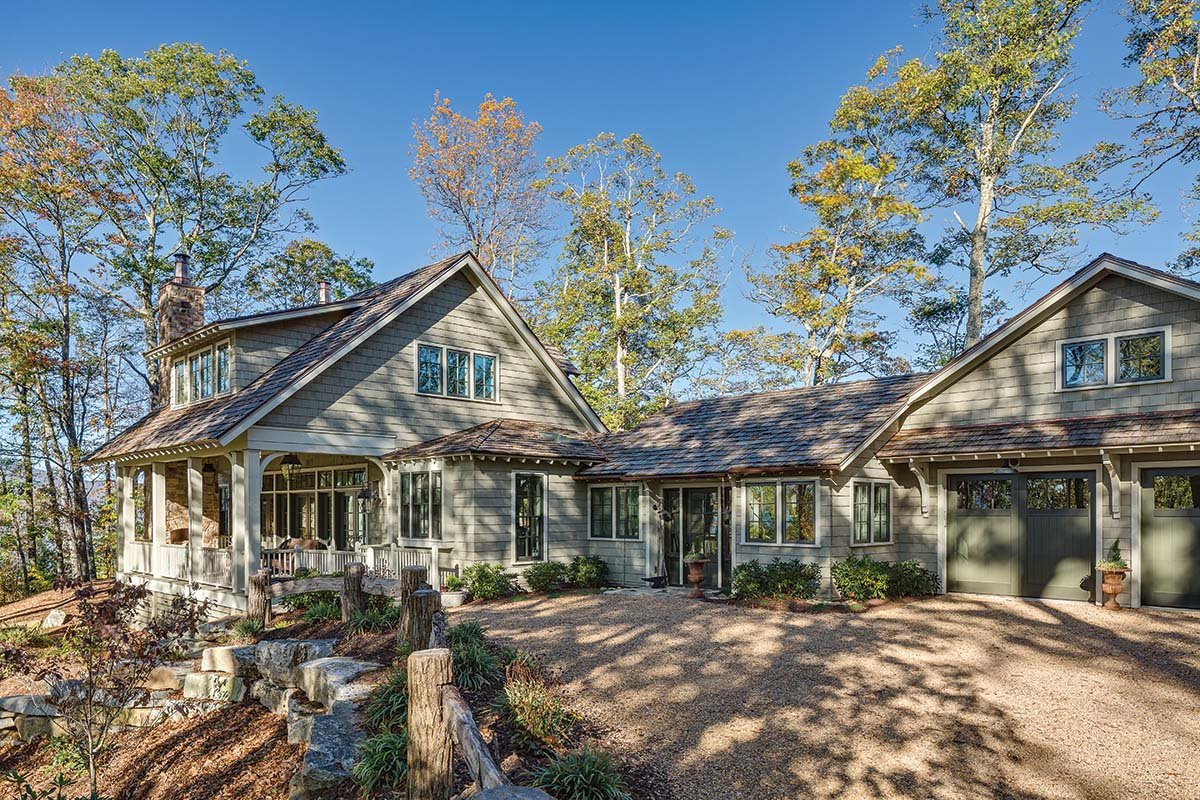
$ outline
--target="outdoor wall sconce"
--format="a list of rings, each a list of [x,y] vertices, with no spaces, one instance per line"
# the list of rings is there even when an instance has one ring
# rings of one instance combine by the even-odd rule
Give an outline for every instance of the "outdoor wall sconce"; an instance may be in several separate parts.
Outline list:
[[[380,500],[380,496],[378,488],[378,481],[372,481],[362,488],[358,494],[358,498],[363,501],[371,503],[372,508],[377,507]]]
[[[293,453],[289,453],[281,460],[280,465],[281,471],[284,478],[289,484],[292,480],[296,471],[301,465],[300,459]]]

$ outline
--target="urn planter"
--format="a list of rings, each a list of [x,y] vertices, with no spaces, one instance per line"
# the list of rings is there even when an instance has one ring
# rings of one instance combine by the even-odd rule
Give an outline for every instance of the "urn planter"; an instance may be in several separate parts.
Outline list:
[[[1103,580],[1101,586],[1103,592],[1107,597],[1102,607],[1111,610],[1118,610],[1122,608],[1117,599],[1124,589],[1124,581],[1127,570],[1120,570],[1102,570]]]
[[[700,599],[704,596],[700,586],[704,579],[704,574],[705,566],[710,563],[710,559],[705,558],[687,561],[688,569],[688,581],[693,587],[689,595],[689,599]]]

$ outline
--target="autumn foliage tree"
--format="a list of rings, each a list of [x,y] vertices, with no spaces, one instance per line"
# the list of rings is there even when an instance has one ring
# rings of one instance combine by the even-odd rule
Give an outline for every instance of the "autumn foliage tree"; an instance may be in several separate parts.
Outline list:
[[[542,127],[535,121],[526,121],[512,98],[496,99],[489,93],[484,97],[473,117],[454,110],[449,99],[436,94],[429,117],[413,126],[412,164],[408,173],[423,195],[431,217],[441,223],[442,250],[470,249],[510,298],[518,293],[547,240],[546,197],[533,186],[541,169],[533,148]]]

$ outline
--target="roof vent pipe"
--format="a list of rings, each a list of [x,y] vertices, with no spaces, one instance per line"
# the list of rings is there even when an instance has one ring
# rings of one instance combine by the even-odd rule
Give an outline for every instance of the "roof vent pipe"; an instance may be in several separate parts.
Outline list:
[[[319,304],[328,304],[332,302],[331,287],[329,280],[322,280],[319,282],[318,301]]]

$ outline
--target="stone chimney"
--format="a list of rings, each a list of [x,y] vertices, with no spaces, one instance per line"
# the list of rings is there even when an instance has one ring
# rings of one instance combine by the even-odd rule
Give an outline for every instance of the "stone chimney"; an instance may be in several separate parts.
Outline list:
[[[327,280],[322,280],[319,282],[318,293],[318,304],[328,304],[332,302],[331,282]]]
[[[173,255],[175,271],[171,280],[162,287],[159,297],[158,309],[159,315],[158,328],[160,345],[179,339],[201,328],[204,324],[204,306],[205,292],[203,288],[192,284],[189,269],[190,255],[185,247],[181,246]],[[164,359],[159,362],[157,405],[170,403],[170,359]]]

